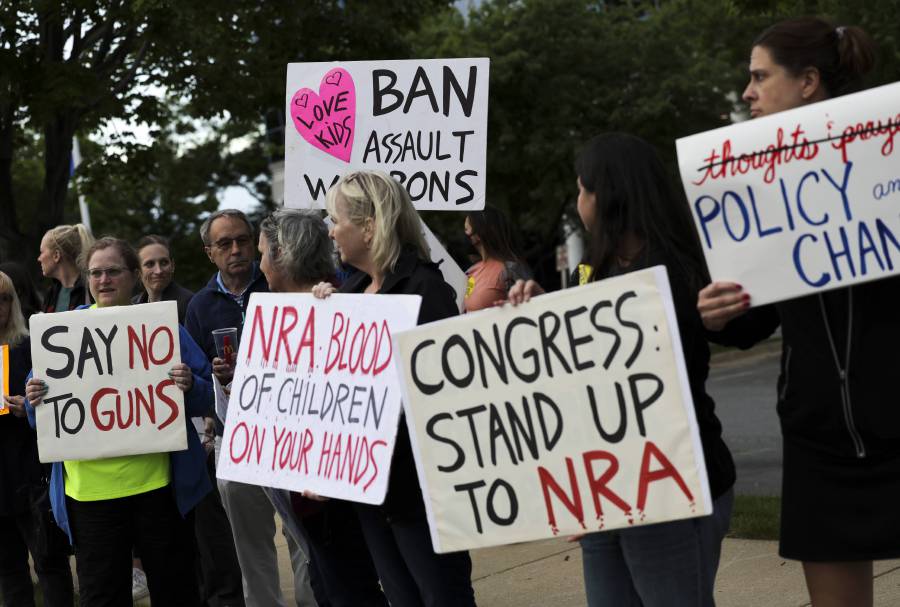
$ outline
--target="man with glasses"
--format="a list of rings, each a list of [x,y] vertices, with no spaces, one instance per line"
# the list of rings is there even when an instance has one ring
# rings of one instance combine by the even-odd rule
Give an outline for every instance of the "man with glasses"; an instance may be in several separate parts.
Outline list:
[[[218,521],[225,518],[217,502],[200,504],[208,511],[197,510],[197,532],[205,584],[207,577],[224,580],[221,569],[236,555],[243,581],[243,599],[247,607],[284,607],[285,603],[280,589],[276,548],[274,542],[275,527],[274,508],[261,487],[237,482],[218,480],[218,488],[230,528],[223,531]],[[206,286],[195,294],[188,307],[185,327],[206,353],[210,361],[218,357],[212,331],[216,329],[234,327],[240,335],[251,292],[269,292],[268,284],[255,259],[257,250],[252,227],[245,214],[238,210],[226,209],[213,212],[201,225],[200,234],[207,256],[218,270]],[[306,555],[288,538],[294,575],[295,592],[298,605],[314,604],[306,570]],[[242,604],[232,600],[215,602],[211,595],[216,588],[204,589],[210,605]],[[216,421],[216,453],[220,446],[223,427]],[[222,364],[213,367],[218,374]]]

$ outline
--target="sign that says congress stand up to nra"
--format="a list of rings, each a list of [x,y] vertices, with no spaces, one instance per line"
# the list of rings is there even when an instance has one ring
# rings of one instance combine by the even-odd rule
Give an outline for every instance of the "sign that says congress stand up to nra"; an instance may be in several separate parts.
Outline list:
[[[483,58],[288,64],[287,76],[284,193],[286,207],[324,208],[326,191],[344,174],[357,170],[383,170],[405,185],[417,210],[476,210],[484,208],[487,130],[489,59]]]
[[[335,294],[323,300],[308,294],[254,293],[251,297],[239,347],[238,359],[228,404],[226,426],[217,470],[218,478],[297,491],[309,490],[319,495],[380,505],[385,497],[401,407],[399,386],[393,362],[392,332],[416,326],[421,297],[413,295],[379,295]]]
[[[681,175],[713,280],[739,282],[758,305],[889,276],[900,272],[900,130],[900,82],[814,104],[678,140],[677,147]]]
[[[176,302],[163,302],[37,315],[31,317],[31,348],[34,377],[46,381],[49,391],[36,409],[36,425],[39,455],[42,462],[90,459],[137,454],[185,450],[187,443],[183,394],[168,374],[173,366],[181,362]]]
[[[517,307],[505,306],[430,324],[395,335],[397,363],[405,385],[404,403],[435,550],[445,552],[538,539],[562,534],[600,531],[704,515],[712,511],[704,461],[666,272],[659,267],[543,296]]]

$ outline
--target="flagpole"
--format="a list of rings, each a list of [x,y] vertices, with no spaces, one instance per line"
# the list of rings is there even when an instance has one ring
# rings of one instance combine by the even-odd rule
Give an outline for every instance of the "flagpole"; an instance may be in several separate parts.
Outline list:
[[[79,188],[78,199],[81,221],[81,222],[91,233],[93,232],[91,226],[89,209],[84,196],[81,194]],[[73,137],[72,160],[70,174],[70,178],[72,178],[77,167],[81,162],[80,148],[77,137]]]

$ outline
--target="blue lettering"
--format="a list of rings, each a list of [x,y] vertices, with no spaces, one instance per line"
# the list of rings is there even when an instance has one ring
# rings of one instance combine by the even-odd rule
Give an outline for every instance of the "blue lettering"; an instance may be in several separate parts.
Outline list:
[[[743,201],[736,192],[727,191],[723,194],[722,201],[722,213],[726,229],[730,236],[737,242],[744,240],[748,236],[750,231],[749,214]],[[742,217],[743,225],[743,233],[739,236],[732,230],[730,222],[728,218],[728,209],[727,202],[729,198],[733,199],[739,208]]]
[[[792,231],[795,229],[795,225],[793,219],[792,213],[791,212],[789,198],[786,187],[785,182],[783,178],[779,178],[780,187],[782,195],[782,199],[784,204],[786,214],[788,221],[789,230]]]
[[[697,199],[694,203],[695,212],[700,220],[700,224],[706,241],[707,248],[711,249],[712,248],[710,236],[707,227],[707,223],[718,215],[720,211],[720,204],[716,199],[708,195],[704,195]],[[701,204],[705,198],[713,202],[713,206],[709,213],[704,213],[701,207]]]
[[[829,218],[827,213],[824,214],[822,220],[817,222],[811,219],[804,209],[802,202],[802,191],[804,184],[808,178],[814,178],[815,182],[819,182],[818,174],[814,171],[809,171],[801,179],[797,187],[796,193],[797,207],[800,214],[807,223],[811,225],[821,225],[827,222]]]
[[[813,287],[820,287],[826,285],[831,279],[830,275],[826,272],[822,273],[819,278],[815,281],[810,280],[803,268],[801,261],[801,246],[804,240],[811,239],[815,244],[818,240],[813,234],[802,234],[797,240],[794,246],[793,255],[793,260],[796,271],[805,283]]]
[[[844,226],[839,226],[838,231],[841,240],[842,248],[837,250],[833,247],[831,239],[826,231],[824,234],[825,240],[828,251],[837,280],[842,280],[842,276],[838,262],[842,257],[846,258],[850,273],[852,277],[856,277],[856,271],[850,251],[850,246],[848,240],[846,231]]]
[[[858,226],[858,233],[860,257],[860,274],[864,277],[867,273],[866,254],[873,254],[880,270],[884,271],[884,265],[875,245],[871,234],[868,228],[864,222],[860,222]]]
[[[760,238],[762,238],[771,234],[779,233],[783,231],[783,227],[779,226],[766,229],[762,228],[755,197],[752,187],[748,186],[747,189],[753,213],[757,231]]]
[[[847,222],[852,220],[852,215],[849,202],[847,195],[847,190],[849,178],[853,163],[848,161],[845,166],[844,174],[842,184],[839,186],[824,167],[822,171],[825,176],[832,185],[840,192]]]
[[[890,240],[896,250],[900,251],[900,244],[890,229],[879,219],[875,220],[876,229],[878,233],[881,245],[881,248],[887,262],[888,269],[893,270],[893,265],[889,251],[887,247],[887,240]]]

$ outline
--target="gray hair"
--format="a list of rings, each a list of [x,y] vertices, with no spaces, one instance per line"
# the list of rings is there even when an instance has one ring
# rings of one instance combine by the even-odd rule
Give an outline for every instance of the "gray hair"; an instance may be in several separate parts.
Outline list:
[[[248,218],[242,211],[235,209],[220,209],[209,215],[200,226],[200,236],[202,241],[205,246],[209,246],[212,244],[209,239],[209,233],[213,222],[220,217],[229,217],[241,220],[245,223],[248,228],[251,239],[254,232],[253,228]]]
[[[283,208],[275,211],[263,220],[259,228],[268,241],[268,255],[278,269],[286,274],[298,285],[311,285],[331,278],[334,273],[334,251],[325,223],[317,212]]]

